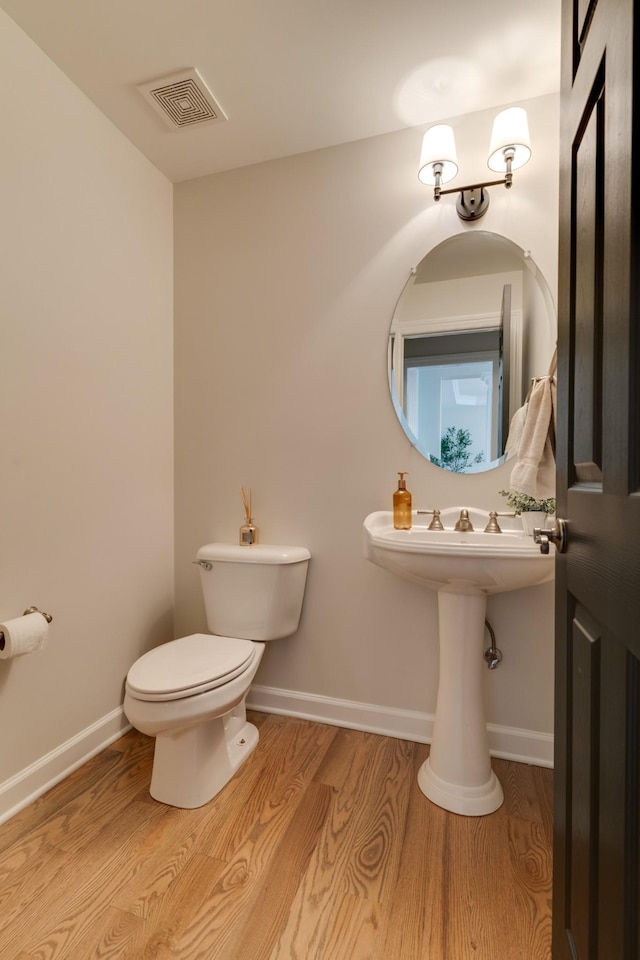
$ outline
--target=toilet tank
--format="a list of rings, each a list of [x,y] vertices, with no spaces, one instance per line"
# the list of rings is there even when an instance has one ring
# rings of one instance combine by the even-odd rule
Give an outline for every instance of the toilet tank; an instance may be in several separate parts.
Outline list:
[[[266,641],[288,636],[297,630],[301,614],[310,552],[306,548],[260,544],[248,546],[219,543],[212,543],[199,548],[197,556],[209,630],[215,635],[237,637],[258,641]]]

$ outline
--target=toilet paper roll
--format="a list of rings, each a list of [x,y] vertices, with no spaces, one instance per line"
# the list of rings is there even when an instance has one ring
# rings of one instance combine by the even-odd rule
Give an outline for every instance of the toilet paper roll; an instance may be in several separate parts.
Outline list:
[[[3,636],[0,640],[0,659],[8,659],[20,656],[43,649],[46,644],[49,623],[41,613],[36,612],[0,623],[0,632]]]

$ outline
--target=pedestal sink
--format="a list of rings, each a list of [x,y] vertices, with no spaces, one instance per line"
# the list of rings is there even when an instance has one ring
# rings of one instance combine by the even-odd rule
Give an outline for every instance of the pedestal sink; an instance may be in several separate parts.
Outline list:
[[[554,557],[542,554],[530,536],[525,535],[519,518],[500,519],[502,533],[484,533],[489,521],[489,512],[467,508],[474,531],[457,533],[453,528],[461,513],[461,506],[442,510],[440,517],[445,530],[428,530],[429,519],[414,513],[412,530],[394,530],[392,512],[381,511],[370,514],[364,521],[364,552],[367,559],[393,573],[438,592],[440,667],[437,700],[430,754],[418,773],[419,788],[436,804],[455,813],[473,816],[491,813],[503,802],[502,788],[491,768],[484,707],[482,678],[485,665],[483,654],[487,595],[547,582],[554,577]]]

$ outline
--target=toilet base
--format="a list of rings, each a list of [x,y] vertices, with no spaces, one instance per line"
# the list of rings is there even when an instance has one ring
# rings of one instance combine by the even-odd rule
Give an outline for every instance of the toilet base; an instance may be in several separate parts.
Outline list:
[[[240,704],[224,717],[218,717],[172,735],[158,735],[156,739],[150,793],[152,797],[162,803],[181,808],[194,808],[202,806],[212,799],[226,784],[244,761],[256,747],[259,737],[257,728],[246,720],[245,704]]]

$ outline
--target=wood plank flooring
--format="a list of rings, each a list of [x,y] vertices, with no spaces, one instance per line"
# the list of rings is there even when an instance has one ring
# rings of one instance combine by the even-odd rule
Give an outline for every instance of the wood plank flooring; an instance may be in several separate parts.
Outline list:
[[[496,760],[493,764],[506,792],[503,808],[488,817],[469,818],[447,813],[429,802],[417,788],[417,770],[428,754],[428,746],[300,720],[252,713],[251,718],[261,729],[258,748],[223,791],[206,806],[189,811],[163,806],[148,795],[154,741],[132,730],[0,828],[0,956],[5,960],[414,960],[546,960],[551,957],[551,770]]]

